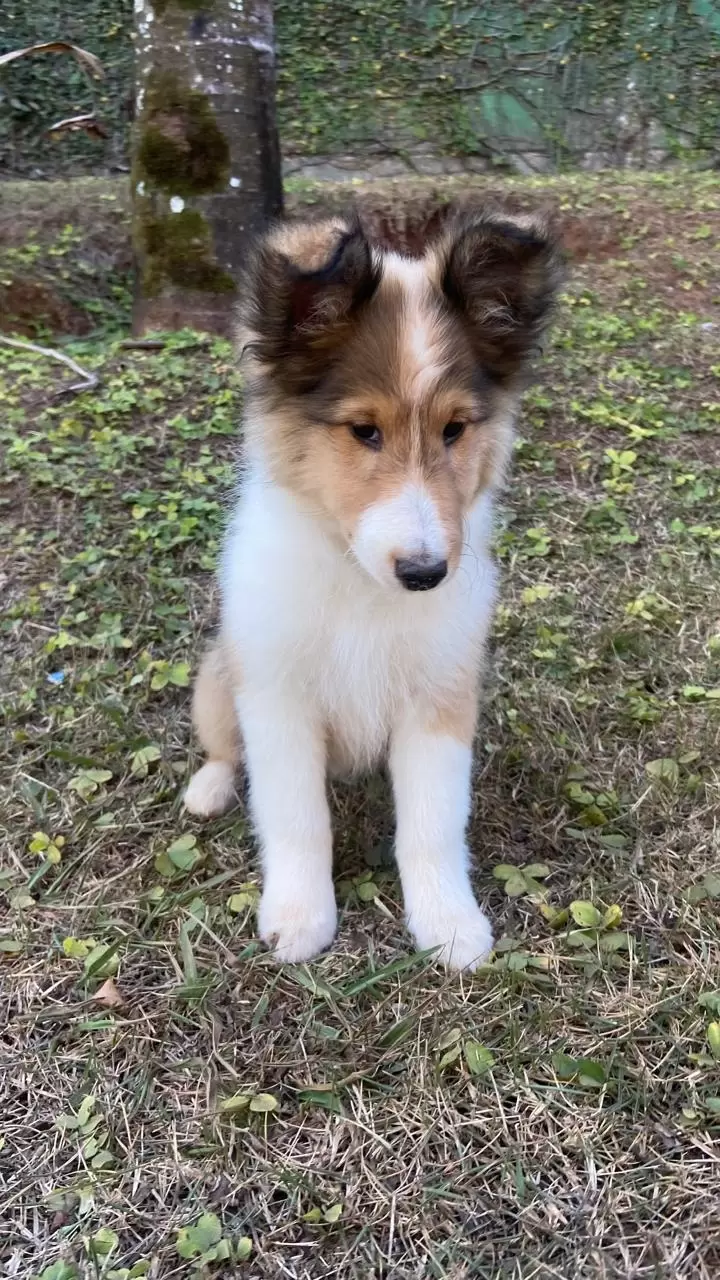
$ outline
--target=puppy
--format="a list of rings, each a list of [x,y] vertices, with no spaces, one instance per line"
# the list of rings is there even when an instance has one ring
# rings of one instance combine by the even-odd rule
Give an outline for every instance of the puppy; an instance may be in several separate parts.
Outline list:
[[[195,815],[218,815],[236,801],[235,776],[242,755],[265,870],[258,931],[282,962],[306,961],[330,945],[337,927],[326,775],[366,770],[387,758],[393,783],[397,822],[396,851],[408,926],[419,949],[434,948],[451,968],[473,968],[490,953],[493,933],[471,889],[466,829],[470,810],[472,749],[484,648],[494,605],[497,578],[490,553],[493,496],[507,463],[524,369],[547,318],[560,277],[559,249],[542,219],[486,210],[449,219],[417,257],[407,257],[374,244],[358,221],[281,224],[262,239],[244,285],[239,340],[248,375],[240,497],[225,541],[221,570],[222,618],[218,638],[201,665],[194,692],[194,725],[209,759],[190,781],[184,803]]]

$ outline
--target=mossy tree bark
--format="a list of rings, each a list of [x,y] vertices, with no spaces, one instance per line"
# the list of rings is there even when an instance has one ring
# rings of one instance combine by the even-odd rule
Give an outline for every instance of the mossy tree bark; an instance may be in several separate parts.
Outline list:
[[[275,118],[274,37],[271,0],[135,0],[135,21],[137,102],[133,144],[133,226],[137,273],[134,331],[191,327],[224,334],[230,331],[238,278],[250,238],[283,208],[280,160]]]

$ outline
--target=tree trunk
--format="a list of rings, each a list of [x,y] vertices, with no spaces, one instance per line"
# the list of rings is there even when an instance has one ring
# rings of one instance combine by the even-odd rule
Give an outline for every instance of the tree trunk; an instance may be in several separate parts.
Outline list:
[[[221,334],[230,332],[239,273],[251,237],[283,209],[279,150],[275,120],[273,15],[271,0],[135,0],[136,79],[137,95],[133,143],[133,228],[136,262],[135,332],[192,327]]]

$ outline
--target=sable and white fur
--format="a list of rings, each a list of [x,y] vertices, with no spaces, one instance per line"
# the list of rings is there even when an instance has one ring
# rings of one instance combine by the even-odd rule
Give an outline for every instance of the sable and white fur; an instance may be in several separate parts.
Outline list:
[[[194,723],[208,758],[185,792],[186,807],[204,817],[222,812],[236,800],[236,770],[243,759],[265,869],[258,930],[282,961],[305,961],[331,944],[338,923],[332,877],[332,833],[326,793],[327,774],[365,770],[387,758],[394,788],[397,824],[396,848],[408,925],[419,948],[434,948],[454,968],[474,967],[492,948],[492,929],[472,893],[466,837],[478,685],[497,586],[491,554],[492,497],[508,457],[521,375],[547,315],[560,270],[556,244],[541,221],[486,211],[448,221],[420,256],[407,257],[375,245],[359,223],[340,220],[277,227],[263,239],[245,284],[239,339],[249,376],[240,498],[227,535],[221,567],[222,617],[218,638],[201,665],[194,693]]]

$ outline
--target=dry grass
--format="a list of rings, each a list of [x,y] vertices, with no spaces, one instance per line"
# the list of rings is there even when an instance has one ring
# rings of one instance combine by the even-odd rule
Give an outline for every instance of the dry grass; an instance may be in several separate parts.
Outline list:
[[[576,177],[547,186],[570,218],[607,212],[602,238],[585,240],[541,377],[526,403],[517,463],[497,543],[505,579],[479,745],[474,832],[478,890],[502,937],[494,963],[472,978],[446,978],[408,948],[389,851],[391,831],[385,785],[378,780],[336,792],[339,890],[346,903],[337,947],[313,966],[277,969],[253,938],[254,852],[242,811],[202,828],[181,812],[178,793],[190,766],[187,675],[212,616],[211,574],[229,486],[241,389],[225,344],[179,335],[161,353],[123,352],[107,338],[72,344],[75,357],[102,370],[100,391],[68,402],[56,398],[63,372],[0,347],[6,485],[2,511],[4,769],[0,947],[3,1017],[0,1261],[7,1276],[127,1276],[145,1260],[151,1276],[190,1276],[200,1269],[177,1252],[179,1229],[213,1213],[225,1240],[253,1242],[249,1261],[207,1260],[207,1275],[362,1278],[713,1277],[719,1272],[720,1045],[709,1025],[719,1017],[718,858],[720,624],[717,593],[720,511],[717,264],[720,188],[716,175]],[[530,890],[507,898],[493,867],[541,862],[546,903]],[[591,937],[561,910],[578,901],[621,908]],[[86,974],[87,940],[117,948]],[[176,868],[161,855],[182,835],[194,835]],[[66,840],[54,854],[34,833]],[[513,187],[531,199],[538,184]]]

